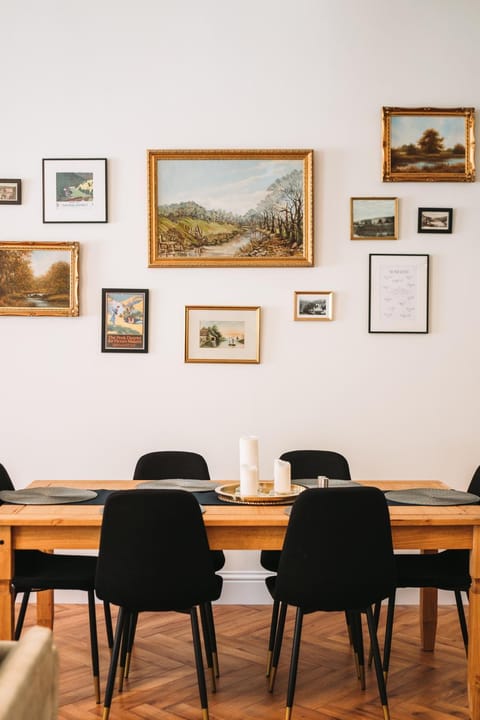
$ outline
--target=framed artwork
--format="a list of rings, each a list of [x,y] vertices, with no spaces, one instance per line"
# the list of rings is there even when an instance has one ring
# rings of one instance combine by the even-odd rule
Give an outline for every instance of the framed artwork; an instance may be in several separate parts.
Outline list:
[[[417,108],[409,109],[394,107],[383,107],[383,181],[403,181],[426,182],[440,181],[461,182],[471,182],[475,181],[474,138],[474,107],[448,109],[430,108]]]
[[[149,213],[149,267],[238,266],[313,266],[313,150],[148,150]]]
[[[42,160],[43,196],[43,223],[107,223],[107,162],[105,158],[85,159],[57,159],[48,158]]]
[[[294,320],[316,321],[321,320],[333,320],[333,292],[329,291],[295,291],[294,296]]]
[[[369,333],[428,333],[429,264],[429,254],[369,254]]]
[[[451,208],[418,208],[418,233],[452,233],[453,209]]]
[[[101,352],[139,352],[144,353],[148,352],[148,311],[149,291],[145,289],[109,289],[102,289],[102,329]]]
[[[260,306],[245,307],[223,306],[219,307],[211,306],[185,306],[185,362],[190,363],[260,363]]]
[[[78,264],[79,260],[79,243],[55,242],[15,242],[0,242],[0,315],[43,316],[79,316],[78,290],[79,284]]]
[[[0,205],[6,205],[21,204],[21,179],[0,179]]]
[[[398,237],[398,199],[395,197],[353,197],[351,200],[351,240],[396,240]]]

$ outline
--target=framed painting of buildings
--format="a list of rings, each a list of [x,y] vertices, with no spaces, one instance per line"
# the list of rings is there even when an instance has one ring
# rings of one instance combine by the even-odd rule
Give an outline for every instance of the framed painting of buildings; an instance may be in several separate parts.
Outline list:
[[[208,306],[186,306],[185,311],[185,362],[190,363],[260,363],[260,307],[256,306],[241,307],[229,306],[216,307]]]
[[[149,213],[149,267],[240,266],[313,266],[313,150],[148,150]]]
[[[351,217],[350,234],[351,240],[396,240],[398,237],[398,199],[395,197],[384,198],[380,197],[355,197],[351,199]]]

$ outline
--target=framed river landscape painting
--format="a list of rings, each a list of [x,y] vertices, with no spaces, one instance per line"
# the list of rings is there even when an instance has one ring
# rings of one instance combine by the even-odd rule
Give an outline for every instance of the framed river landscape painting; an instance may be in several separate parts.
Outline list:
[[[78,268],[79,252],[79,243],[56,242],[0,242],[0,315],[51,316],[79,316],[78,292],[79,280]]]
[[[313,266],[313,150],[148,150],[149,206],[149,267],[236,266]]]
[[[394,107],[383,107],[383,181],[445,182],[471,182],[475,181],[474,138],[474,107],[448,109],[428,108],[405,109]]]

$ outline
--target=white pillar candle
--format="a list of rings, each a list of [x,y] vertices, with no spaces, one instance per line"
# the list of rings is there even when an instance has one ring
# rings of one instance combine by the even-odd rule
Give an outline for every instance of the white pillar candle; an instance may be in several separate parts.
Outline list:
[[[291,490],[291,466],[289,462],[279,459],[275,459],[274,464],[274,493],[289,493]]]
[[[246,465],[255,466],[258,468],[259,464],[258,459],[258,438],[254,436],[242,436],[240,439],[239,450],[240,448],[240,465]]]
[[[256,495],[258,494],[258,470],[256,465],[240,464],[240,497]]]

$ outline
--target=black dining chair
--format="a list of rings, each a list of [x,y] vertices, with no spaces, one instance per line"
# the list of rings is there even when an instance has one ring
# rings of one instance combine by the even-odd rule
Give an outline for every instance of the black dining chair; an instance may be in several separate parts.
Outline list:
[[[468,594],[471,583],[471,579],[469,571],[469,562],[470,554],[469,550],[447,549],[437,553],[425,554],[396,554],[397,588],[432,588],[454,592],[461,632],[466,654],[468,650],[468,633],[462,597],[462,591]],[[387,617],[384,668],[385,675],[387,675],[389,666],[393,616]],[[467,491],[480,497],[480,465],[474,473]],[[380,607],[376,606],[375,613],[378,622]]]
[[[170,479],[176,479],[211,480],[207,462],[203,456],[195,452],[187,451],[154,451],[142,455],[138,460],[134,470],[133,479],[146,481]],[[212,682],[219,677],[219,665],[212,605],[207,601],[200,609],[203,632],[208,665],[212,672]],[[137,618],[133,615],[130,630],[130,634],[125,661],[124,676],[128,678]],[[211,551],[214,568],[216,572],[222,569],[225,563],[225,555],[220,549]]]
[[[292,481],[303,479],[314,479],[321,475],[334,479],[351,480],[349,465],[345,457],[338,452],[321,450],[295,450],[283,453],[279,458],[290,463],[291,467],[291,477]],[[280,611],[280,604],[274,600],[268,648],[266,676],[269,677],[276,629]],[[271,572],[277,572],[281,551],[273,550],[262,550],[260,554],[260,563],[263,568]],[[352,629],[348,618],[347,619],[349,633]],[[285,613],[286,608],[282,608]]]
[[[318,611],[330,612],[337,611],[347,612],[360,623],[359,630],[361,634],[361,614],[365,614],[372,648],[378,687],[384,714],[384,720],[389,720],[388,702],[372,605],[392,596],[395,591],[395,566],[389,514],[384,494],[376,488],[362,487],[307,489],[301,493],[293,504],[278,568],[278,573],[267,578],[267,586],[274,600],[296,608],[296,616],[286,702],[286,720],[291,719],[304,615]],[[284,622],[281,614],[275,638],[269,689],[273,691],[283,638]]]
[[[199,503],[193,495],[183,490],[148,490],[114,491],[106,500],[101,531],[99,555],[96,576],[96,594],[103,601],[119,607],[112,654],[105,694],[103,720],[108,718],[112,701],[116,671],[120,655],[124,655],[132,617],[144,611],[153,612],[175,611],[190,614],[194,652],[203,720],[208,720],[208,706],[197,613],[197,608],[221,597],[222,577],[216,574]]]
[[[87,592],[90,630],[91,656],[96,702],[100,703],[99,667],[94,585],[97,559],[95,556],[55,554],[33,550],[16,550],[15,555],[15,572],[12,581],[14,595],[23,594],[22,600],[15,627],[14,635],[15,641],[20,638],[31,593],[44,590],[79,590]],[[0,463],[0,490],[15,490],[14,485],[5,467]],[[109,646],[113,646],[113,634],[110,608],[108,604],[104,604],[105,620]]]

